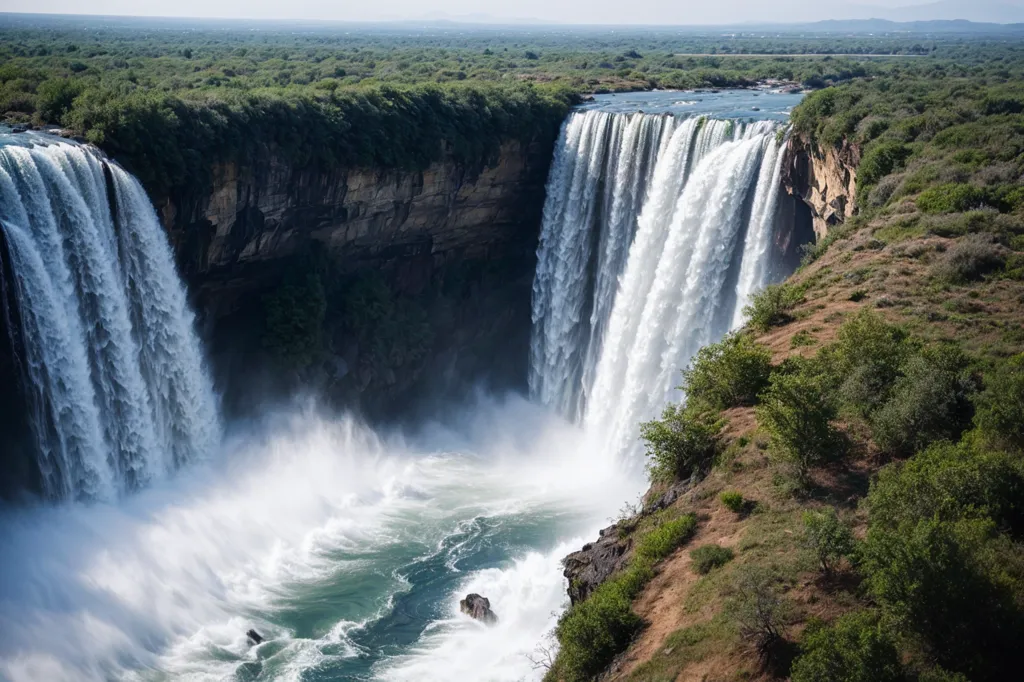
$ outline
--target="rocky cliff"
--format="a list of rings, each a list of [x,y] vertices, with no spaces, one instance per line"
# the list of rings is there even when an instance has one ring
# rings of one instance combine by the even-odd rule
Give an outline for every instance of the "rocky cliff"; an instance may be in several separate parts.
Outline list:
[[[802,136],[794,135],[789,141],[783,167],[782,183],[788,193],[801,199],[810,209],[815,235],[819,240],[826,235],[829,229],[853,215],[856,189],[856,168],[860,161],[860,148],[844,141],[839,147],[816,144]]]
[[[214,162],[212,187],[196,196],[154,199],[176,249],[184,276],[190,281],[204,311],[217,317],[231,312],[241,296],[263,288],[279,262],[314,243],[323,246],[338,266],[346,270],[386,267],[395,268],[401,289],[413,290],[424,287],[434,271],[456,262],[477,259],[497,260],[533,250],[537,234],[547,170],[554,141],[529,144],[506,142],[493,162],[470,168],[445,160],[420,171],[384,170],[365,168],[324,171],[290,165],[269,149],[248,163]]]
[[[531,282],[547,174],[554,138],[530,142],[506,141],[492,159],[472,167],[444,159],[422,170],[355,168],[332,170],[293,166],[269,148],[246,162],[213,162],[212,185],[189,196],[153,197],[170,237],[203,322],[219,381],[230,396],[281,391],[283,375],[293,387],[320,383],[350,403],[372,397],[378,404],[391,403],[423,380],[465,383],[499,375],[504,386],[525,378]],[[274,364],[262,347],[265,297],[282,288],[285,279],[313,249],[335,279],[341,278],[334,300],[328,292],[323,361],[297,375],[290,366],[268,380]],[[345,288],[362,276],[374,276],[388,288],[388,304],[397,308],[396,319],[379,321],[374,329],[354,329],[344,309]],[[409,325],[410,311],[428,327],[414,349],[395,338],[381,340],[380,328]],[[255,375],[264,376],[258,391],[250,383]],[[506,358],[495,368],[494,357]]]

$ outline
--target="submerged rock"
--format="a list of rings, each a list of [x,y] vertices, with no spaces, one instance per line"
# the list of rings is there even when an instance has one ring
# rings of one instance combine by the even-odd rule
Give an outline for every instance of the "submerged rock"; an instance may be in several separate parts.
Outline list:
[[[466,596],[466,598],[460,601],[460,611],[475,619],[488,624],[492,624],[497,622],[497,616],[490,608],[490,603],[487,598],[475,593],[471,593]]]

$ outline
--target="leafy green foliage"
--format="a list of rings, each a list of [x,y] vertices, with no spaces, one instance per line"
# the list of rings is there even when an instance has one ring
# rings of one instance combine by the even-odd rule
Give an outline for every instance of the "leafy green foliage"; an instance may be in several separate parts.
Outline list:
[[[863,611],[849,614],[840,618],[832,625],[808,634],[801,646],[802,654],[794,663],[791,676],[792,682],[899,682],[905,679],[894,642],[879,622],[878,614]]]
[[[771,448],[776,457],[792,466],[799,480],[804,480],[811,466],[837,454],[842,446],[839,435],[831,423],[836,416],[835,408],[825,399],[820,381],[804,372],[792,373],[774,372],[768,387],[761,395],[761,403],[755,408],[759,425],[769,434]]]
[[[1017,635],[1024,624],[1014,595],[1006,581],[983,560],[994,544],[1009,549],[996,538],[992,523],[983,519],[949,522],[936,519],[903,522],[895,531],[882,527],[871,527],[864,545],[863,557],[869,591],[899,627],[920,637],[928,646],[932,656],[944,667],[979,681],[1004,679],[1004,671],[1017,668],[1021,664]]]
[[[859,416],[868,416],[885,402],[893,385],[900,374],[902,365],[913,349],[904,330],[886,322],[880,314],[864,309],[840,326],[836,343],[824,349],[820,355],[827,386],[836,394],[840,406]]]
[[[723,491],[719,497],[720,500],[725,507],[731,511],[738,514],[743,512],[746,509],[747,503],[742,494],[738,491]]]
[[[918,196],[916,203],[919,209],[926,213],[944,213],[961,212],[982,207],[985,202],[985,192],[981,189],[972,185],[963,183],[948,183],[927,189]]]
[[[864,154],[857,169],[857,181],[863,185],[873,185],[899,167],[912,153],[912,149],[903,143],[890,141],[870,145]]]
[[[696,548],[690,552],[691,563],[695,571],[702,575],[708,574],[714,569],[723,566],[734,558],[734,554],[731,549],[714,544],[709,544]]]
[[[927,347],[907,360],[902,369],[903,375],[894,382],[889,400],[873,416],[871,422],[875,441],[881,448],[897,454],[910,454],[938,440],[956,440],[970,424],[973,416],[971,397],[975,389],[975,383],[969,370],[967,359],[956,346],[943,344]]]
[[[647,467],[651,481],[669,481],[686,478],[694,473],[708,470],[721,447],[720,433],[724,423],[714,414],[694,408],[684,408],[670,403],[664,410],[660,419],[640,424],[641,437],[645,444],[648,461]]]
[[[849,526],[840,519],[835,507],[829,507],[820,512],[808,511],[804,513],[803,518],[805,542],[814,552],[824,573],[831,574],[841,559],[851,554],[855,547],[855,543],[852,531]]]
[[[998,447],[1011,449],[1017,451],[1024,450],[1024,354],[1013,357],[1001,364],[993,371],[985,375],[985,389],[976,399],[975,423],[981,436],[988,442]]]
[[[710,408],[718,410],[755,403],[758,394],[767,384],[771,369],[771,352],[764,346],[757,343],[747,335],[740,333],[727,335],[721,342],[704,346],[693,359],[689,368],[683,371],[684,387],[689,402],[697,402]]]
[[[749,305],[744,308],[744,313],[750,326],[759,332],[767,332],[770,328],[784,324],[791,320],[790,311],[798,304],[803,301],[804,296],[802,291],[797,287],[785,284],[774,284],[767,287],[753,296]]]
[[[922,519],[934,519],[950,522],[966,519],[992,519],[1001,526],[1020,532],[1024,526],[1024,468],[1017,459],[1004,453],[980,451],[969,444],[937,443],[904,463],[895,463],[882,469],[872,484],[867,500],[873,526],[897,529],[901,524]]]

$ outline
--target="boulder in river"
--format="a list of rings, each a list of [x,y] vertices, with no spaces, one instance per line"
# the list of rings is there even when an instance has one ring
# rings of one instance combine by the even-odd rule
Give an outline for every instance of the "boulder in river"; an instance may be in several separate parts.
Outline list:
[[[497,615],[491,610],[489,599],[478,594],[472,593],[466,596],[466,598],[460,601],[460,608],[461,612],[470,616],[487,624],[494,624],[497,620]]]

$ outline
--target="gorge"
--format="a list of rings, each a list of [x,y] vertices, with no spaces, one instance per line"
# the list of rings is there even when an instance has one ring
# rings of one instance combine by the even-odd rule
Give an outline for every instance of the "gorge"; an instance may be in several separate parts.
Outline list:
[[[540,676],[526,657],[553,626],[565,594],[559,560],[592,536],[606,517],[644,488],[636,425],[679,397],[675,378],[696,350],[742,323],[742,308],[753,292],[791,272],[811,231],[812,213],[792,195],[837,198],[832,180],[800,186],[806,177],[828,178],[809,148],[787,144],[785,114],[800,96],[758,93],[764,111],[752,120],[750,93],[704,93],[698,106],[680,93],[641,93],[626,105],[605,96],[568,116],[557,139],[504,143],[494,163],[471,167],[442,160],[419,172],[352,170],[317,175],[267,157],[255,165],[218,164],[208,193],[188,200],[154,195],[155,212],[133,176],[85,148],[44,138],[3,142],[4,281],[11,312],[7,326],[28,375],[26,403],[33,408],[38,490],[65,503],[6,508],[0,550],[13,560],[1,587],[0,672],[12,679],[100,679],[189,675],[199,679],[449,679],[458,675],[508,680]],[[403,369],[435,365],[443,355],[477,354],[481,361],[461,365],[473,379],[511,365],[505,387],[528,388],[531,399],[499,392],[451,403],[413,426],[369,428],[362,420],[305,403],[227,420],[222,438],[216,392],[234,391],[206,365],[157,215],[161,217],[212,344],[212,365],[256,316],[252,303],[281,285],[295,259],[314,246],[346,276],[375,270],[398,296],[437,296],[468,261],[498,275],[471,274],[443,337]],[[488,596],[501,618],[491,629],[458,617],[458,599],[469,591]],[[470,351],[481,327],[499,341]],[[250,649],[244,633],[253,626],[267,641]],[[342,340],[328,348],[345,360]],[[358,367],[363,347],[346,356]],[[77,389],[64,408],[58,397]],[[18,212],[30,200],[45,204]]]

